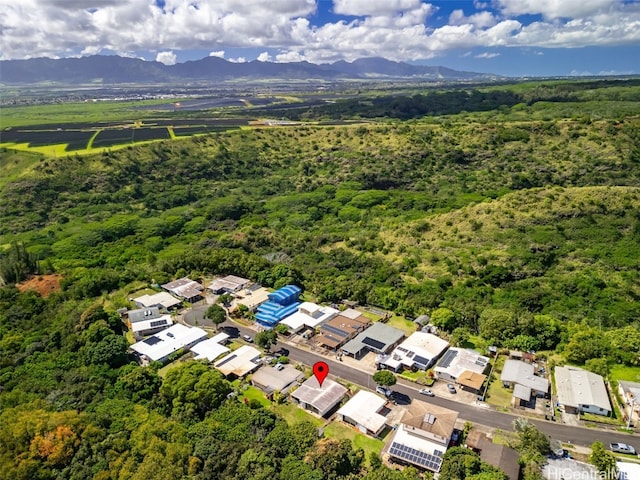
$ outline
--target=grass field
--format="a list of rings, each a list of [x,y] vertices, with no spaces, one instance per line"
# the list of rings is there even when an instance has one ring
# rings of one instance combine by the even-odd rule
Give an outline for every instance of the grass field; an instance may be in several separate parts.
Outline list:
[[[290,424],[301,423],[299,422],[308,421],[319,427],[324,423],[322,420],[312,415],[296,405],[292,403],[285,403],[287,404],[273,405],[272,410],[280,415]]]
[[[636,367],[620,365],[615,365],[611,367],[610,373],[610,377],[615,380],[619,381],[618,380],[634,382],[640,382],[640,367]]]

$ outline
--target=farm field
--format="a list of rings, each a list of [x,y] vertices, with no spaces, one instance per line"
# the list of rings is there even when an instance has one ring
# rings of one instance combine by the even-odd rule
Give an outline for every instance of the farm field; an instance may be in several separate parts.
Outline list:
[[[7,127],[0,131],[0,146],[20,150],[32,150],[47,154],[54,150],[57,155],[69,152],[82,153],[95,153],[107,148],[119,147],[155,141],[237,129],[247,124],[248,120],[243,118],[234,119],[195,118],[193,119],[152,119],[127,122],[63,123],[57,125],[41,124],[22,127]],[[171,135],[171,128],[176,133]]]

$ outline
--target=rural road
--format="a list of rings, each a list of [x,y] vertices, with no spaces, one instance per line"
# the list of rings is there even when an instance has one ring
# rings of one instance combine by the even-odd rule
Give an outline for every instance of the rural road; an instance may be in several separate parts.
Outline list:
[[[400,380],[392,389],[407,395],[411,398],[424,401],[459,412],[461,419],[494,428],[512,431],[512,421],[519,416],[513,414],[501,412],[475,404],[463,403],[440,397],[426,397],[418,393],[418,388],[411,386],[406,382]],[[598,429],[576,427],[554,422],[528,419],[553,439],[581,446],[589,446],[595,441],[600,441],[607,445],[614,442],[623,443],[640,444],[640,436]],[[278,342],[275,348],[285,348],[289,350],[289,358],[293,361],[298,362],[311,366],[316,362],[321,360],[329,364],[330,376],[334,376],[369,389],[374,390],[376,385],[369,373],[351,368],[343,363],[334,361],[329,358],[304,350],[283,342]],[[255,330],[244,327],[228,320],[222,325],[239,330],[239,336],[246,335],[255,336]]]

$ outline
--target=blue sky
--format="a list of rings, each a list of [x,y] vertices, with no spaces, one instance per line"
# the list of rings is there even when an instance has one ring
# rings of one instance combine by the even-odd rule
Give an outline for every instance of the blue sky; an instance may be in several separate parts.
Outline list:
[[[376,56],[413,63],[445,66],[456,69],[516,76],[640,74],[640,0],[320,0],[0,0],[0,59],[9,59],[45,56],[54,58],[98,54],[116,54],[160,61],[167,64],[201,58],[211,55],[238,62],[255,60],[283,62],[303,60],[322,63]]]

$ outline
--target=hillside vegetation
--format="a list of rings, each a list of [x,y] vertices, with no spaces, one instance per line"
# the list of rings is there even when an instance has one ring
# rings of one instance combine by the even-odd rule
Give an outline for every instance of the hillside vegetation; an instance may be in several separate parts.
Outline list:
[[[0,444],[0,476],[8,478],[246,478],[341,478],[368,469],[367,478],[416,478],[412,471],[397,477],[367,468],[360,451],[345,443],[325,443],[340,471],[311,454],[315,440],[309,426],[289,426],[268,410],[221,401],[230,386],[218,376],[186,366],[162,380],[153,369],[132,367],[115,308],[129,306],[128,298],[136,289],[185,275],[238,274],[272,287],[297,282],[318,302],[356,300],[412,317],[427,312],[456,341],[474,335],[504,347],[552,351],[572,363],[637,365],[640,360],[640,125],[635,84],[579,83],[578,87],[550,84],[499,86],[526,101],[485,111],[433,116],[412,113],[401,120],[369,115],[370,97],[356,111],[351,104],[305,112],[310,117],[360,117],[358,125],[330,126],[307,125],[248,129],[108,151],[99,155],[51,157],[0,149],[0,246],[0,272],[62,274],[61,289],[45,298],[13,288],[13,276],[0,291],[0,437],[14,439]],[[282,438],[299,438],[295,445]]]

